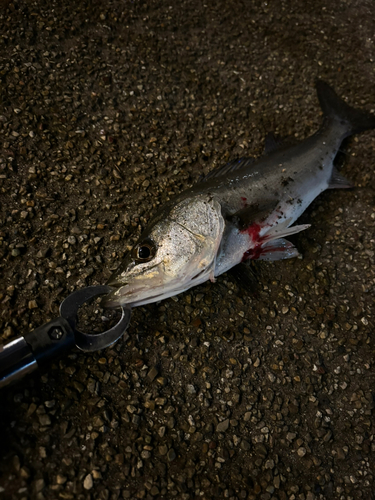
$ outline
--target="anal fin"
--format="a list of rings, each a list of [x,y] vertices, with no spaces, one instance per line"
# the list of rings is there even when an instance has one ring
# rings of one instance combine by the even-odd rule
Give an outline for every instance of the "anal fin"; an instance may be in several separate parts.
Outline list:
[[[331,178],[329,182],[328,189],[343,189],[352,188],[355,186],[347,179],[334,167],[333,166],[332,174]]]

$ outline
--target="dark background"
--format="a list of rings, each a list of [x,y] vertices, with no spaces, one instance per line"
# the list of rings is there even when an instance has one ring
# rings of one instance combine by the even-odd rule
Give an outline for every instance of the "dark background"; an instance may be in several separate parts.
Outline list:
[[[343,173],[356,184],[355,190],[329,191],[320,196],[301,218],[313,226],[293,239],[304,258],[255,265],[258,285],[247,291],[226,275],[174,298],[134,310],[127,337],[112,348],[90,355],[76,352],[0,394],[0,497],[7,499],[115,499],[120,498],[296,500],[374,498],[374,312],[375,134],[371,132],[354,138],[345,148]],[[197,180],[201,174],[238,156],[262,154],[265,135],[271,130],[284,137],[304,138],[316,131],[322,121],[314,87],[316,77],[325,79],[352,105],[374,111],[374,29],[375,7],[374,1],[210,1],[160,2],[121,1],[2,2],[0,8],[0,194],[1,338],[6,342],[57,316],[60,300],[79,287],[104,283],[159,205]],[[101,325],[103,311],[92,309],[91,325]]]

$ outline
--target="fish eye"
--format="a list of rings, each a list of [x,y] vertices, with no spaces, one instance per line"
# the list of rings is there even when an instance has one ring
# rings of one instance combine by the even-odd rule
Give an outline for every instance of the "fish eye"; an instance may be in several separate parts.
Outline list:
[[[138,248],[138,258],[143,260],[149,258],[151,254],[151,250],[149,246],[148,246],[145,245]]]
[[[148,242],[142,242],[137,245],[133,250],[133,256],[137,261],[142,262],[146,262],[150,260],[154,257],[155,253],[155,248],[154,244],[150,241],[146,241]]]

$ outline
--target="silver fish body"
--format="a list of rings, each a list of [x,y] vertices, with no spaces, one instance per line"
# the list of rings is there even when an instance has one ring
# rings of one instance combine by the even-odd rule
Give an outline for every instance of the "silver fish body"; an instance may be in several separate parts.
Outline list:
[[[274,143],[267,149],[275,149],[256,161],[248,158],[239,159],[209,173],[203,181],[182,193],[167,203],[150,223],[129,255],[107,283],[114,289],[103,301],[106,307],[117,307],[124,304],[135,306],[157,301],[180,293],[211,278],[211,280],[247,259],[280,260],[298,255],[297,249],[284,237],[306,229],[309,225],[291,226],[319,194],[328,188],[344,188],[352,186],[333,166],[333,161],[344,138],[352,134],[375,127],[375,116],[352,108],[342,101],[328,85],[320,80],[317,84],[318,96],[325,116],[323,125],[317,133],[294,146],[276,148]]]

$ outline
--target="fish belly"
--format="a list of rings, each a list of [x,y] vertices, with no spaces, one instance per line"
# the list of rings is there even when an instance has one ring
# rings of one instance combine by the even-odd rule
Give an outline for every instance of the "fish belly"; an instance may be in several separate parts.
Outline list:
[[[255,221],[247,228],[241,230],[231,223],[226,223],[221,244],[217,255],[215,269],[215,276],[221,275],[234,266],[248,259],[261,260],[277,260],[294,257],[299,254],[292,244],[282,237],[299,232],[310,225],[291,227],[294,223],[317,196],[327,188],[331,168],[327,168],[326,172],[322,172],[318,177],[311,178],[307,176],[305,182],[295,186],[287,192],[274,212],[264,221]]]

